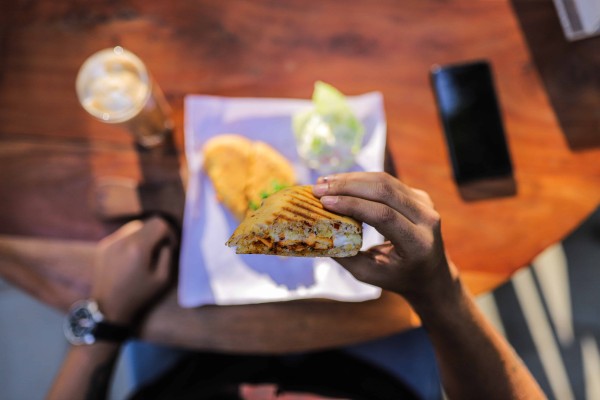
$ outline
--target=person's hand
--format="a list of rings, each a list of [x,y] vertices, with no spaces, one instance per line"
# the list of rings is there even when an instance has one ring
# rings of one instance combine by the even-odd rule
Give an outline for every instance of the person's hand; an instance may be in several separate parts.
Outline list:
[[[439,290],[447,288],[452,283],[452,272],[445,255],[440,226],[440,217],[427,193],[409,187],[388,174],[357,172],[334,175],[319,179],[313,190],[315,196],[319,197],[325,208],[337,213],[350,216],[372,226],[380,232],[388,241],[372,248],[353,257],[335,259],[359,280],[366,282],[403,295],[410,302],[428,301]]]
[[[175,250],[176,237],[164,220],[158,217],[154,217],[143,221],[134,221],[127,224],[111,235],[102,240],[99,244],[94,271],[92,290],[92,298],[98,302],[100,309],[108,321],[124,325],[129,325],[141,310],[166,289],[170,280],[172,255]]]

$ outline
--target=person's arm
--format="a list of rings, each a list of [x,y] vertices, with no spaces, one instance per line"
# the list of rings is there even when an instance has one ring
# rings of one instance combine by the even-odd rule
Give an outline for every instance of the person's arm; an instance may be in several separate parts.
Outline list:
[[[426,193],[409,187],[387,174],[377,173],[349,173],[320,178],[313,190],[325,207],[332,211],[351,216],[374,227],[390,241],[350,258],[341,258],[336,260],[358,279],[404,296],[420,317],[432,341],[441,372],[444,389],[450,399],[542,399],[546,397],[528,370],[509,345],[490,325],[475,305],[471,296],[463,285],[454,267],[447,259],[442,241],[440,217]]]
[[[83,399],[89,400],[94,399],[106,399],[113,371],[119,352],[120,344],[104,342],[100,342],[87,346],[71,347],[46,399],[52,400]]]
[[[167,224],[159,218],[153,218],[143,222],[135,221],[126,225],[110,236],[100,242],[94,272],[92,287],[92,297],[108,322],[123,326],[131,326],[149,304],[153,300],[164,291],[169,282],[171,258],[174,248],[175,239]],[[71,346],[60,370],[47,396],[47,400],[106,399],[114,367],[121,347],[121,343],[99,342],[89,345]]]

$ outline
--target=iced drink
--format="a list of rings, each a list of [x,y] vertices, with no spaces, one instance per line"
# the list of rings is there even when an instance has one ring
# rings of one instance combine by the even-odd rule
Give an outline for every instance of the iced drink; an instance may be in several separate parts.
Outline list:
[[[125,125],[134,135],[137,142],[144,147],[152,147],[160,144],[172,129],[172,124],[169,107],[160,88],[155,83],[142,62],[136,55],[118,46],[99,51],[88,58],[81,67],[77,77],[76,87],[79,100],[84,109],[93,116],[104,122]]]

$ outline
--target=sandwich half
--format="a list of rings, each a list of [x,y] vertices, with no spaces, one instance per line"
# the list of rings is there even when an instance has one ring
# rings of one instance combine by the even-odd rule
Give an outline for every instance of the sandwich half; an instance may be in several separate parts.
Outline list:
[[[324,209],[320,201],[313,195],[311,186],[293,186],[281,190],[263,200],[262,206],[255,211],[249,214],[237,228],[226,244],[230,247],[235,247],[238,254],[263,254],[306,257],[347,257],[356,255],[362,246],[362,225],[350,217],[338,215]]]

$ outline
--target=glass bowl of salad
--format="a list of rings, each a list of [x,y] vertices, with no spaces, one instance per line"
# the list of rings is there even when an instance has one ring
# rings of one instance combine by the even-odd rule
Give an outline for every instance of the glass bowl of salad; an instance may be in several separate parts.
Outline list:
[[[360,151],[364,130],[363,125],[354,114],[347,102],[345,97],[339,90],[324,82],[316,81],[312,99],[313,107],[293,116],[292,125],[299,155],[309,168],[316,170],[321,174],[327,174],[347,171],[353,166],[356,156]]]

